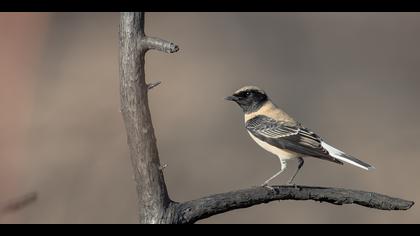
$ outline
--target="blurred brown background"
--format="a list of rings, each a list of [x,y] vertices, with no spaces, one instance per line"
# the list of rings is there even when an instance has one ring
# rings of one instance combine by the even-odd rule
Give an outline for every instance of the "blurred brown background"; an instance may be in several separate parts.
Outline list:
[[[146,13],[146,30],[148,34],[176,42],[182,48],[178,53],[169,55],[151,51],[146,58],[146,77],[148,81],[163,81],[162,85],[150,92],[151,109],[162,163],[166,163],[165,178],[172,198],[179,202],[206,195],[260,184],[279,169],[278,159],[256,146],[245,131],[240,108],[222,99],[241,86],[251,84],[264,88],[279,106],[334,145],[377,167],[370,173],[349,165],[344,166],[309,158],[296,180],[297,184],[341,187],[373,191],[420,202],[419,184],[420,146],[418,141],[420,112],[418,108],[420,79],[420,14],[416,13]],[[0,223],[136,223],[135,193],[122,119],[119,110],[118,51],[118,13],[1,13],[0,19],[0,203],[27,192],[36,191],[40,194],[37,202],[18,212],[0,217]],[[402,212],[386,212],[353,205],[339,206],[309,201],[281,201],[230,212],[207,219],[200,223],[420,223],[420,211],[416,204],[411,210]],[[290,161],[288,170],[272,184],[284,184],[297,165]]]

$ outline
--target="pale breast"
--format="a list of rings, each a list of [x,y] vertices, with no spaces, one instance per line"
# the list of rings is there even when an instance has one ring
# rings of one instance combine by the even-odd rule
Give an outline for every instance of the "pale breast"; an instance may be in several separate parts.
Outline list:
[[[300,154],[284,149],[281,149],[267,143],[255,137],[252,133],[248,131],[249,134],[255,142],[267,151],[268,151],[282,159],[288,159],[300,157],[302,155],[298,155]]]

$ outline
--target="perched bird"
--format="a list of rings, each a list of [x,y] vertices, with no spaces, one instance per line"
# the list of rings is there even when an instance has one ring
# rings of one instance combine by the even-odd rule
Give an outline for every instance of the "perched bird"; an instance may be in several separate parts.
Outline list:
[[[224,99],[236,102],[242,109],[245,115],[245,126],[252,139],[263,148],[277,156],[280,160],[280,170],[274,175],[265,181],[261,186],[267,186],[269,182],[285,170],[286,166],[286,160],[296,158],[298,161],[298,168],[287,184],[292,184],[294,179],[303,165],[304,161],[303,157],[313,157],[337,163],[342,165],[345,162],[366,170],[374,169],[374,167],[325,143],[321,137],[303,126],[286,113],[279,108],[272,102],[264,91],[254,86],[246,86],[236,91],[232,96],[227,97]]]

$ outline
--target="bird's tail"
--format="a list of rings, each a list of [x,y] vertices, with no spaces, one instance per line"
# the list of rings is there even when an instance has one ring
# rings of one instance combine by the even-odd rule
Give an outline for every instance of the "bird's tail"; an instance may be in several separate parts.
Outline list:
[[[372,166],[371,165],[364,162],[339,150],[331,146],[324,142],[321,143],[321,144],[323,148],[327,150],[331,156],[339,160],[353,165],[366,170],[371,170],[376,168]]]

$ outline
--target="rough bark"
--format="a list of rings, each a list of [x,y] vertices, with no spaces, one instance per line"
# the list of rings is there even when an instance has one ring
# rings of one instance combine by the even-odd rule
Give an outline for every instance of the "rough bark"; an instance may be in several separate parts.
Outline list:
[[[377,193],[337,188],[314,187],[306,186],[272,186],[273,190],[263,187],[257,187],[213,195],[190,201],[178,204],[176,212],[176,218],[174,222],[179,223],[193,223],[201,219],[207,218],[214,215],[237,209],[250,207],[258,204],[267,203],[278,200],[312,200],[321,202],[325,202],[337,205],[350,204],[356,204],[367,207],[383,210],[408,210],[415,202],[390,197]]]
[[[153,126],[148,103],[148,93],[149,87],[145,81],[145,53],[150,49],[155,49],[167,52],[174,52],[178,49],[174,44],[155,38],[148,38],[144,32],[144,13],[121,13],[120,28],[120,81],[121,109],[127,133],[127,138],[137,191],[138,196],[139,218],[140,223],[158,223],[165,222],[166,212],[171,202],[169,198],[161,169]]]
[[[173,202],[169,197],[165,183],[159,159],[158,150],[148,103],[148,91],[158,85],[161,82],[146,84],[145,76],[145,55],[148,50],[153,49],[168,53],[178,52],[178,46],[170,42],[157,38],[146,36],[144,30],[144,13],[121,13],[119,38],[120,42],[120,80],[121,110],[127,134],[127,138],[137,191],[138,199],[138,215],[140,223],[192,223],[211,216],[239,208],[244,208],[263,203],[279,200],[309,200],[322,201],[338,205],[347,204],[357,204],[362,206],[384,210],[408,210],[415,202],[390,197],[376,193],[334,188],[310,187],[300,186],[296,188],[291,186],[275,186],[272,190],[262,187],[253,188],[213,195],[182,203]]]

